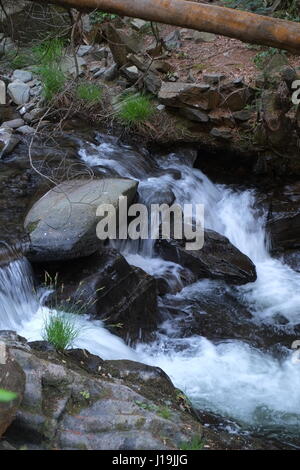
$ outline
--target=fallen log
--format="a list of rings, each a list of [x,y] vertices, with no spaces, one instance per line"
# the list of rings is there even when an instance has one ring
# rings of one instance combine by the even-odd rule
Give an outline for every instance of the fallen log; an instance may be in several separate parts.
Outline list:
[[[44,0],[32,0],[41,3],[51,3],[80,10],[87,11],[98,9],[102,11],[123,16],[135,17],[150,21],[158,22],[217,34],[238,39],[245,42],[283,49],[300,55],[300,23],[259,15],[252,13],[229,8],[192,2],[183,0]]]

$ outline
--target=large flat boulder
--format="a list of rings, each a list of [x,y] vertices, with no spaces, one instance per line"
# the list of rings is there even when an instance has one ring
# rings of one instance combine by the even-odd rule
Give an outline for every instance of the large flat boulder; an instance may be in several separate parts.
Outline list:
[[[129,361],[104,361],[84,350],[69,350],[62,356],[54,352],[44,352],[32,349],[22,338],[16,336],[14,341],[11,333],[9,341],[9,350],[11,355],[20,365],[26,376],[26,386],[24,398],[17,413],[16,419],[6,434],[6,439],[18,447],[22,445],[29,449],[44,450],[116,450],[179,449],[182,443],[191,441],[195,436],[202,437],[202,426],[192,415],[187,403],[184,407],[183,394],[178,392],[164,372],[159,368]],[[0,331],[0,341],[3,336]]]
[[[232,284],[240,285],[255,281],[257,276],[255,266],[249,258],[238,250],[227,238],[211,230],[205,230],[204,247],[199,250],[186,250],[185,247],[186,240],[172,240],[161,239],[157,241],[156,246],[159,253],[164,259],[177,263],[187,268],[196,275],[198,279],[204,278],[217,279],[221,279]]]
[[[89,180],[85,179],[65,181],[49,191],[35,203],[28,213],[24,223],[25,229],[29,235],[31,243],[31,248],[28,256],[31,261],[45,261],[71,259],[92,254],[101,246],[101,241],[97,238],[96,227],[100,219],[96,214],[97,207],[102,204],[111,204],[118,210],[119,196],[127,196],[130,205],[136,193],[138,182],[128,179],[115,178],[117,179],[95,179]]]

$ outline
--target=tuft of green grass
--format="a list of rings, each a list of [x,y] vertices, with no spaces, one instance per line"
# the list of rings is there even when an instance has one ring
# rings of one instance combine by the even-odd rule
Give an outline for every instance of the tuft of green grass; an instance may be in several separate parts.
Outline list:
[[[150,98],[144,95],[130,95],[122,100],[119,104],[119,108],[117,112],[117,116],[121,122],[125,125],[129,127],[133,126],[133,125],[142,123],[148,120],[154,113],[154,108],[150,100]]]
[[[66,80],[66,76],[58,66],[54,64],[49,65],[44,65],[37,68],[36,70],[42,82],[43,86],[43,91],[44,97],[47,101],[51,101],[57,93],[59,93],[63,90]]]
[[[4,403],[9,402],[13,400],[17,397],[17,394],[14,392],[9,391],[4,389],[0,389],[0,404],[1,402]]]
[[[170,419],[172,415],[171,414],[171,410],[170,412],[169,408],[165,407],[160,407],[157,412],[158,415],[165,419]]]
[[[80,329],[76,324],[75,319],[70,315],[66,314],[62,312],[52,312],[49,316],[45,321],[44,325],[44,329],[42,333],[43,339],[53,345],[57,351],[63,351],[67,349],[72,346],[74,342],[79,335]]]
[[[47,65],[60,62],[63,54],[64,46],[64,41],[58,38],[49,39],[44,41],[37,45],[32,48],[33,55],[35,56],[37,63],[48,66]]]
[[[189,441],[181,443],[179,448],[181,449],[179,450],[202,450],[204,445],[204,444],[199,436],[196,435]]]
[[[76,94],[77,98],[85,101],[90,104],[95,104],[99,102],[102,98],[102,89],[94,83],[83,83],[79,84],[76,90]]]

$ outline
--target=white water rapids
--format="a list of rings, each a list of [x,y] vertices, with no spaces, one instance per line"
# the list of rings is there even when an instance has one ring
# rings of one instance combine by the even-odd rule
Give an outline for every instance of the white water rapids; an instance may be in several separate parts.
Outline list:
[[[82,333],[74,346],[83,347],[105,359],[133,359],[161,367],[171,378],[176,386],[182,389],[197,407],[232,418],[248,429],[299,435],[300,425],[300,363],[293,363],[290,352],[279,358],[250,346],[247,341],[227,340],[214,343],[199,335],[183,338],[176,334],[176,324],[166,321],[153,344],[141,344],[134,350],[125,345],[123,341],[106,330],[101,321],[90,321],[87,315],[77,318],[82,325]],[[267,251],[263,217],[258,217],[254,207],[255,196],[252,191],[235,191],[229,188],[213,184],[201,171],[194,169],[174,154],[159,158],[156,166],[161,169],[149,176],[149,168],[144,169],[134,152],[128,147],[121,147],[113,140],[99,140],[99,144],[84,143],[80,151],[81,158],[91,166],[105,172],[138,179],[141,200],[149,202],[148,198],[167,189],[172,190],[179,204],[203,203],[205,207],[205,225],[228,237],[233,244],[250,257],[256,266],[258,278],[256,282],[235,289],[237,297],[250,309],[256,324],[267,323],[272,328],[279,314],[284,317],[291,327],[300,323],[300,275],[280,261],[272,258]],[[14,262],[0,271],[0,329],[13,329],[30,340],[40,340],[44,319],[49,312],[40,302],[35,292],[29,264],[23,260]],[[169,282],[179,282],[180,266],[163,260],[154,255],[152,240],[139,244],[129,241],[121,247],[124,255],[129,263],[140,267],[152,275],[165,276]],[[204,280],[186,287],[172,297],[188,305],[192,297],[195,303],[207,290],[214,289],[214,282]],[[144,155],[145,166],[149,157]]]

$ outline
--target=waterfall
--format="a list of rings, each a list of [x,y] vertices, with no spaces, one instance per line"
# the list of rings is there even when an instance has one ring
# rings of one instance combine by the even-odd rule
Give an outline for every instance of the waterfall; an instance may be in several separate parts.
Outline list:
[[[230,340],[213,342],[199,335],[182,337],[174,319],[163,324],[152,344],[139,344],[135,351],[126,346],[123,341],[107,331],[101,321],[91,321],[86,315],[79,319],[83,332],[74,346],[83,347],[106,359],[125,358],[142,361],[162,368],[169,374],[175,385],[185,391],[197,407],[232,418],[246,429],[298,435],[300,423],[300,365],[291,361],[291,352],[287,350],[280,358],[268,352],[258,350],[245,341]],[[272,258],[268,252],[264,216],[258,216],[254,207],[255,193],[249,190],[236,191],[223,185],[215,185],[199,170],[193,168],[174,154],[158,157],[153,162],[147,152],[137,153],[129,147],[119,145],[114,138],[105,138],[99,135],[97,144],[83,142],[79,153],[82,160],[103,174],[134,178],[139,181],[140,200],[148,205],[166,189],[174,195],[178,204],[205,204],[205,226],[225,235],[236,247],[249,256],[256,265],[258,277],[256,282],[235,288],[233,293],[250,311],[253,317],[253,328],[263,323],[276,328],[278,315],[284,318],[291,329],[300,322],[300,275],[280,261]],[[34,290],[30,267],[26,260],[19,260],[0,270],[0,329],[15,329],[30,340],[40,339],[43,321],[50,311],[40,305]],[[141,267],[150,274],[166,278],[169,283],[180,283],[181,266],[163,260],[154,253],[153,240],[140,242],[127,241],[117,245],[130,264]],[[218,296],[216,282],[203,280],[183,288],[179,293],[168,296],[168,302],[179,301],[184,314],[208,292]]]

